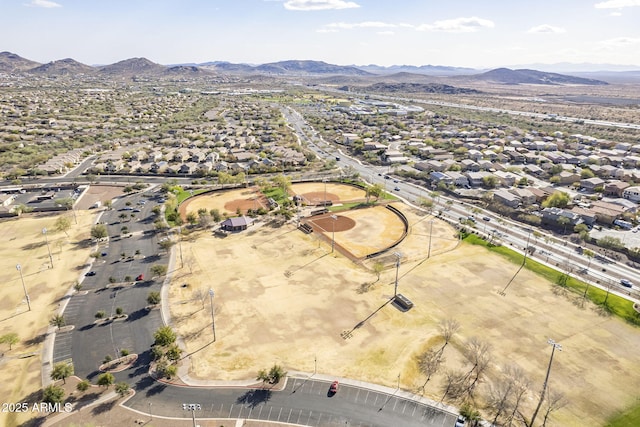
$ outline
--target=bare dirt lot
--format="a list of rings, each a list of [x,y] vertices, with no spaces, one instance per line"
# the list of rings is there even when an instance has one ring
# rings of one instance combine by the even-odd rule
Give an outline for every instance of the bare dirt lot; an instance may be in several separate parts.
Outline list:
[[[600,425],[611,414],[633,403],[640,383],[638,346],[640,342],[638,330],[616,319],[599,315],[594,309],[578,309],[569,299],[553,292],[552,285],[528,271],[522,271],[505,297],[498,294],[518,267],[480,248],[458,243],[453,230],[445,224],[403,209],[410,221],[410,235],[398,248],[403,257],[399,272],[399,291],[416,303],[414,308],[404,314],[388,302],[393,293],[395,256],[381,257],[387,266],[379,281],[373,272],[331,252],[329,245],[288,226],[274,228],[264,225],[222,239],[207,235],[183,244],[186,262],[170,292],[170,301],[174,324],[191,352],[202,348],[189,358],[190,375],[195,378],[230,379],[254,378],[258,370],[279,362],[287,369],[312,372],[316,357],[318,372],[395,386],[399,372],[403,389],[417,391],[426,378],[416,370],[415,355],[429,348],[438,349],[443,343],[437,324],[444,319],[456,319],[462,326],[445,351],[446,367],[428,383],[424,394],[440,401],[445,370],[468,370],[473,366],[464,355],[465,342],[474,337],[489,343],[492,349],[488,380],[479,387],[484,392],[509,364],[518,364],[534,381],[523,408],[530,415],[538,400],[551,349],[546,340],[551,337],[565,347],[555,357],[549,387],[565,393],[570,404],[551,416],[556,425]],[[197,298],[210,288],[214,288],[217,340],[212,346],[211,323],[208,298]],[[432,241],[430,258],[426,260],[429,235]]]
[[[104,205],[105,202],[119,196],[123,195],[123,187],[118,186],[96,185],[91,185],[90,187],[76,204],[74,208],[80,210],[90,209],[98,201]]]

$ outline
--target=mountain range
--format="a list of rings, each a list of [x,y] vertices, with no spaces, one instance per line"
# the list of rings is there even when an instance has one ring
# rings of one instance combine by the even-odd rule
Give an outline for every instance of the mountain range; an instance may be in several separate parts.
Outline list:
[[[24,73],[50,75],[71,75],[138,76],[213,75],[230,74],[283,77],[343,78],[346,84],[362,80],[391,81],[397,84],[411,82],[426,84],[425,78],[463,78],[467,82],[488,82],[511,85],[525,84],[548,85],[604,85],[609,83],[597,77],[601,75],[613,80],[627,79],[640,80],[640,70],[588,72],[583,71],[572,75],[541,71],[524,68],[520,69],[500,68],[489,70],[478,70],[469,68],[427,65],[418,66],[404,65],[396,65],[385,67],[372,64],[363,66],[350,65],[344,66],[309,60],[292,60],[253,65],[217,61],[213,62],[166,65],[157,64],[145,58],[130,58],[110,65],[92,66],[81,63],[70,58],[58,60],[43,64],[23,58],[12,52],[0,52],[0,73]]]

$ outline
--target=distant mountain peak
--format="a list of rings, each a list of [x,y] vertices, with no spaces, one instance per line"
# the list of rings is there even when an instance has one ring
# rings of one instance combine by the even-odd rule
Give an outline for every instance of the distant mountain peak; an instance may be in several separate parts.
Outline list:
[[[502,67],[491,70],[484,73],[474,75],[468,77],[477,80],[491,81],[504,84],[529,84],[552,85],[574,84],[585,85],[607,85],[608,83],[600,80],[584,78],[561,74],[528,69],[518,69],[514,70]]]

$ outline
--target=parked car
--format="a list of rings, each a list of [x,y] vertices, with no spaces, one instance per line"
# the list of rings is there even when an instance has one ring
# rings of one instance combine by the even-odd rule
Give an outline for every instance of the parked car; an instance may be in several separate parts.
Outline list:
[[[620,281],[621,285],[628,288],[632,288],[633,284],[629,280],[625,279],[621,279]]]
[[[332,395],[333,394],[337,393],[339,386],[339,382],[337,381],[333,381],[330,386],[329,391]]]
[[[466,418],[461,415],[459,415],[456,421],[455,426],[456,427],[464,427],[466,422]]]
[[[135,280],[138,281],[143,281],[144,279],[144,274],[139,274],[136,278]]]
[[[490,217],[486,216],[485,215],[482,219],[485,221],[489,221],[491,220]]]
[[[396,191],[400,191],[400,188],[396,186],[394,189]]]
[[[86,273],[85,276],[95,276],[96,274],[96,272],[94,271],[90,271]]]

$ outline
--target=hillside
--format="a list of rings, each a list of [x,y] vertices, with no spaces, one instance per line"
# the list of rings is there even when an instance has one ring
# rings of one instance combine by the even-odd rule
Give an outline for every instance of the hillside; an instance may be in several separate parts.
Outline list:
[[[16,54],[9,52],[5,51],[0,53],[0,72],[8,73],[21,72],[34,68],[42,64],[23,58]]]
[[[559,85],[607,85],[608,83],[600,80],[577,77],[563,74],[553,73],[527,69],[520,69],[514,70],[507,68],[498,68],[487,72],[470,76],[465,76],[465,79],[495,82],[496,83],[516,85],[521,84]]]

